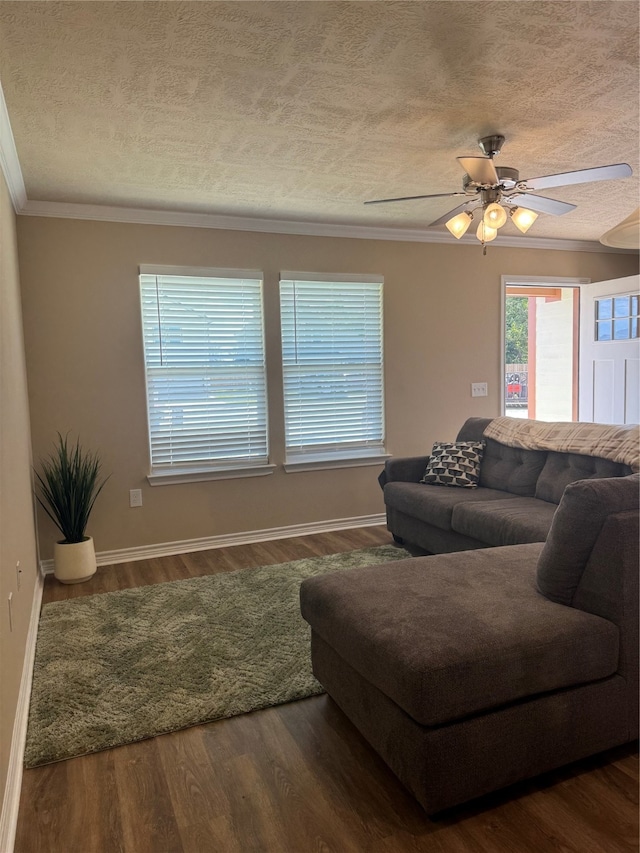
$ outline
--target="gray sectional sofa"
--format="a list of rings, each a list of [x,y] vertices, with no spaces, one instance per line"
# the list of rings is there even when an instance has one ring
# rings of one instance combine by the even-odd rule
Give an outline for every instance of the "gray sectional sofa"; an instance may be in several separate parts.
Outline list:
[[[429,457],[390,458],[379,480],[384,492],[388,528],[396,540],[433,553],[443,553],[496,546],[545,542],[556,510],[566,486],[577,480],[626,476],[632,472],[628,465],[595,456],[573,453],[524,449],[507,446],[483,435],[492,419],[469,418],[461,428],[455,441],[486,441],[480,472],[480,482],[478,488],[454,488],[421,483]]]
[[[308,579],[301,584],[301,613],[311,626],[313,671],[327,692],[430,814],[578,759],[627,742],[638,736],[638,660],[639,476],[596,476],[600,463],[512,455],[494,447],[489,457],[500,484],[526,493],[485,485],[477,489],[420,486],[408,477],[388,480],[384,492],[391,488],[390,528],[430,549],[459,552],[417,557]],[[482,494],[476,505],[479,510],[494,508],[486,527],[454,528],[457,507],[471,511],[472,501],[447,504],[447,493]],[[442,504],[409,499],[419,489],[443,495]],[[519,536],[547,540],[501,546],[497,538]],[[577,464],[588,464],[587,477],[565,485],[563,478],[574,476]],[[465,424],[463,436],[483,425],[476,421]],[[557,503],[535,495],[538,488],[550,498],[562,491]],[[402,462],[400,466],[406,476],[414,463]],[[399,466],[390,464],[390,474],[398,474]]]

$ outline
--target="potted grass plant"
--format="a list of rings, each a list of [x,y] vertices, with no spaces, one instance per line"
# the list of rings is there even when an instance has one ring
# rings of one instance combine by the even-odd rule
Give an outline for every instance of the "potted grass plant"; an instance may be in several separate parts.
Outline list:
[[[44,510],[65,537],[54,544],[54,576],[63,583],[78,583],[89,579],[96,573],[96,559],[93,539],[84,533],[96,499],[108,478],[100,479],[101,462],[97,454],[83,450],[78,439],[74,445],[70,445],[67,438],[58,433],[58,442],[52,454],[41,462],[42,473],[35,472],[37,480],[36,498]]]

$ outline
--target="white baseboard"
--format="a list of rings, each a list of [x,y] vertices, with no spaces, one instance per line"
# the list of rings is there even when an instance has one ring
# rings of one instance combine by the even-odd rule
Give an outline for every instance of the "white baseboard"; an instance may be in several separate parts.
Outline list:
[[[35,652],[40,611],[44,582],[41,574],[36,572],[36,577],[20,687],[13,730],[8,770],[0,820],[0,853],[13,853],[18,816],[23,769],[23,764]]]
[[[109,551],[97,552],[96,557],[97,565],[102,566],[212,549],[228,546],[256,543],[277,539],[294,537],[361,527],[381,525],[387,523],[384,513],[366,516],[338,519],[230,534],[195,539],[170,542]],[[53,572],[53,560],[42,560],[40,564],[42,574],[49,574]]]

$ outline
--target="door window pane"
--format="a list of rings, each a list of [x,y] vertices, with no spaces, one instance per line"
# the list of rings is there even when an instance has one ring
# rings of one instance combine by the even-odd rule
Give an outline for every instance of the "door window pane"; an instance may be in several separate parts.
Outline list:
[[[629,316],[629,297],[616,297],[614,300],[614,317],[618,318],[627,317]]]
[[[605,321],[599,321],[597,324],[597,341],[612,341],[612,324],[610,320]]]
[[[614,340],[623,340],[629,338],[629,321],[628,317],[623,319],[618,319],[614,320]]]
[[[596,302],[597,313],[596,315],[598,320],[604,320],[612,318],[612,299],[601,299]]]

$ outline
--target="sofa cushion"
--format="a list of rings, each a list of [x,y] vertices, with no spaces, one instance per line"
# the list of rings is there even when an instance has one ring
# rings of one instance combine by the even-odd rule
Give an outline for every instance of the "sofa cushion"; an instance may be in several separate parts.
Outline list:
[[[622,463],[615,462],[607,459],[578,454],[549,451],[547,455],[547,459],[538,479],[535,496],[541,499],[559,504],[565,488],[568,484],[579,480],[618,477],[630,474],[630,468]]]
[[[301,589],[301,613],[323,640],[354,669],[422,725],[435,726],[528,697],[603,678],[615,673],[618,661],[618,628],[604,618],[551,602],[535,590],[535,565],[542,545],[532,544],[418,558],[311,578],[303,582]]]
[[[578,586],[594,545],[607,518],[611,514],[630,511],[639,512],[640,506],[639,492],[640,474],[623,477],[583,480],[567,485],[554,517],[548,537],[539,559],[537,573],[537,584],[539,591],[553,601],[571,605]]]
[[[384,500],[386,505],[407,515],[445,530],[452,530],[451,522],[453,510],[457,504],[469,501],[503,501],[507,499],[518,500],[515,495],[510,495],[506,492],[482,488],[473,489],[452,489],[418,483],[392,482],[384,486]]]
[[[490,488],[503,490],[521,496],[533,497],[536,493],[536,484],[539,476],[545,465],[548,452],[509,447],[491,439],[487,439],[480,472],[480,485]]]
[[[467,442],[438,442],[434,443],[431,455],[427,463],[421,482],[430,485],[440,485],[453,487],[476,488],[479,480],[480,467],[484,448],[484,442]]]
[[[482,541],[490,545],[497,546],[542,542],[547,538],[557,506],[553,504],[530,497],[511,500],[503,500],[479,503],[458,504],[453,510],[451,524],[453,530],[459,533]]]

